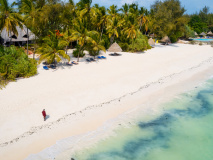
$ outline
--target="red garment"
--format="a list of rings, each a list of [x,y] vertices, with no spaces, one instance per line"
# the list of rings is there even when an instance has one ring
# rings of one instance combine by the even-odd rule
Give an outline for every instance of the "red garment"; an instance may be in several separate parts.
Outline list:
[[[46,113],[44,109],[42,112],[42,114],[45,118],[46,117]]]

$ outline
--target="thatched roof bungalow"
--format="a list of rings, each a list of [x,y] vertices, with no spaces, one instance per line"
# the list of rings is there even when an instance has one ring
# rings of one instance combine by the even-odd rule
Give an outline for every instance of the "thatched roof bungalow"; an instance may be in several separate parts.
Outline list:
[[[151,46],[154,46],[155,44],[154,40],[151,38],[148,40],[148,44]]]
[[[115,42],[116,43],[114,43],[109,47],[108,51],[111,52],[122,52],[122,50],[120,46]]]
[[[207,34],[207,35],[212,36],[213,34],[210,30]]]
[[[203,32],[199,35],[201,36],[205,36],[207,35]]]
[[[162,42],[165,44],[171,43],[171,41],[169,37],[167,36],[166,36],[162,38],[161,41]]]
[[[26,44],[27,42],[27,27],[25,26],[24,25],[22,30],[18,25],[16,28],[18,32],[18,35],[16,35],[11,32],[9,32],[9,35],[5,28],[2,30],[1,35],[1,42],[2,44],[7,46],[11,45],[22,46]],[[28,28],[29,42],[30,44],[34,39],[35,41],[35,34],[33,34]]]

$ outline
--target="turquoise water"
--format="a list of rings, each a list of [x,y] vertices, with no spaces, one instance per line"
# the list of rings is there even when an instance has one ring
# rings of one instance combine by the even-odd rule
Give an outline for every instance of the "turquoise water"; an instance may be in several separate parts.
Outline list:
[[[213,41],[213,39],[194,39],[192,40],[199,41],[203,41],[208,42]]]
[[[137,124],[127,128],[121,128],[116,131],[116,135],[101,141],[93,147],[78,152],[72,156],[76,160],[212,160],[213,158],[213,84],[213,80],[209,80],[204,86],[196,88],[194,91],[182,94],[170,102],[162,105],[163,111],[157,115],[146,121],[142,120],[138,120]]]

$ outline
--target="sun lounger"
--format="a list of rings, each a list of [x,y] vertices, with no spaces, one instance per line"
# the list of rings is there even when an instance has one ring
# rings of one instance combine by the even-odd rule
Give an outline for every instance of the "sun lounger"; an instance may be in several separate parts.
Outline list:
[[[106,57],[102,56],[101,57],[102,59],[106,59]]]
[[[91,62],[91,60],[90,59],[86,59],[87,62]]]
[[[94,58],[90,58],[90,61],[95,61],[95,59]]]
[[[102,59],[102,57],[100,56],[98,56],[98,59]]]
[[[50,68],[55,69],[56,69],[56,66],[52,64],[51,63]]]
[[[48,70],[49,68],[47,66],[43,66],[43,69]]]
[[[71,66],[73,65],[72,62],[66,62],[66,65]]]
[[[73,64],[77,65],[79,63],[75,61],[72,61],[72,65]]]

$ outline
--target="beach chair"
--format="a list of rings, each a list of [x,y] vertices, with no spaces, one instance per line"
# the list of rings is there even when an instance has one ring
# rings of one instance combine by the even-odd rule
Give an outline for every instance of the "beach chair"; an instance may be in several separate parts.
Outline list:
[[[99,59],[102,59],[102,57],[100,56],[96,57]]]
[[[90,58],[90,61],[95,61],[95,59],[94,58]]]
[[[49,68],[47,66],[43,66],[43,69],[48,70]]]
[[[102,56],[101,57],[102,59],[106,59],[106,57]]]
[[[91,62],[91,60],[90,59],[86,59],[87,62]]]
[[[52,65],[51,63],[50,68],[55,69],[56,69],[56,67],[53,63]]]
[[[66,62],[66,65],[71,66],[73,65],[72,62]]]
[[[75,61],[72,61],[72,65],[73,64],[77,65],[79,63]]]

